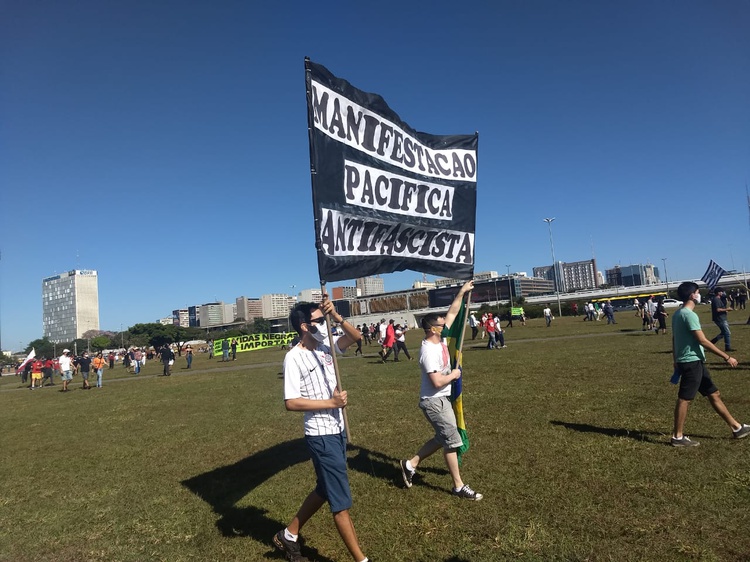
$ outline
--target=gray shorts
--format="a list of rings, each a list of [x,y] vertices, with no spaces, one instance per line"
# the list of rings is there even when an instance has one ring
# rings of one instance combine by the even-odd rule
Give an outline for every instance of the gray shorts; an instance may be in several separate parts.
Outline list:
[[[457,424],[454,412],[450,401],[448,397],[428,397],[420,400],[419,406],[427,419],[433,427],[435,431],[435,440],[442,445],[444,449],[457,449],[463,445],[462,439],[457,429]]]
[[[61,377],[63,381],[68,381],[72,380],[72,371],[68,370],[69,371],[62,371]]]
[[[89,371],[81,371],[80,373],[82,377],[82,379],[87,381],[89,377]]]

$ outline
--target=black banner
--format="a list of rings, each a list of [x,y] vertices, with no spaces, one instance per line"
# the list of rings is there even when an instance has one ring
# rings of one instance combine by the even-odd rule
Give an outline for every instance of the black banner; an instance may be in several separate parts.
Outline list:
[[[345,80],[335,77],[326,68],[305,59],[314,219],[319,271],[322,282],[343,280],[408,269],[429,274],[464,279],[473,277],[478,134],[441,136],[416,132],[399,118],[379,95],[359,91]]]

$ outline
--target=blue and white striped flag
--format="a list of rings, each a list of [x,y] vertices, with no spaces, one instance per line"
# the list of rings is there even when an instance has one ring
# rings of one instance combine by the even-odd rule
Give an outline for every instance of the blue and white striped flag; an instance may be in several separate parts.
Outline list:
[[[708,267],[701,280],[705,282],[710,290],[714,289],[718,283],[720,278],[727,272],[722,268],[715,262],[711,260]]]

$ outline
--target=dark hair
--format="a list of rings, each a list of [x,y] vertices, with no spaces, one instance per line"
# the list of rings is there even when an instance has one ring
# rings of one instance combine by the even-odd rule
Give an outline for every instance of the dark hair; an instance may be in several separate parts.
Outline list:
[[[438,319],[444,316],[444,315],[437,313],[430,313],[422,318],[421,325],[425,331],[429,331],[433,327],[438,325]]]
[[[319,308],[318,304],[307,302],[300,302],[291,311],[289,316],[290,322],[295,331],[301,336],[302,335],[301,328],[301,324],[306,323],[310,324],[312,311]]]
[[[678,286],[677,293],[678,297],[683,303],[688,301],[691,295],[695,293],[699,288],[697,284],[693,282],[683,282]]]

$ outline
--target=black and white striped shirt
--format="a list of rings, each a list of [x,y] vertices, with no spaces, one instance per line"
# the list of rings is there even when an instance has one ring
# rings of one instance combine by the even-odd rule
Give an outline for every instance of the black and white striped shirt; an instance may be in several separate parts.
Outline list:
[[[326,400],[332,398],[336,387],[336,380],[330,348],[324,344],[320,344],[313,352],[299,344],[288,352],[284,360],[284,399],[304,398],[314,400]],[[315,436],[324,435],[336,435],[344,431],[343,418],[340,408],[304,411],[304,427],[305,435]],[[336,352],[341,353],[336,344]]]

